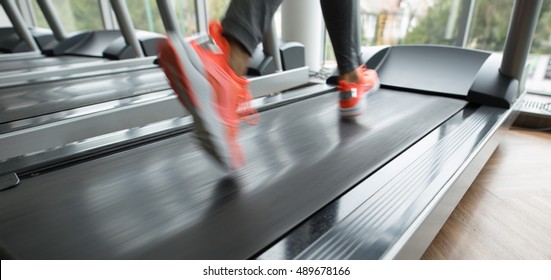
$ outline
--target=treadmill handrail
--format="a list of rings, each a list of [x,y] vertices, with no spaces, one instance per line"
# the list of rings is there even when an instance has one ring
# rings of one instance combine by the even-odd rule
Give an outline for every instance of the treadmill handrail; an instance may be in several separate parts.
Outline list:
[[[136,57],[144,57],[144,51],[136,35],[136,31],[131,19],[125,0],[112,0],[110,2],[112,8],[115,13],[119,26],[124,38],[127,45],[131,46],[134,50]]]
[[[26,25],[22,16],[17,8],[16,4],[11,0],[2,0],[1,3],[4,9],[18,35],[27,44],[31,51],[39,51],[39,48],[32,35]]]

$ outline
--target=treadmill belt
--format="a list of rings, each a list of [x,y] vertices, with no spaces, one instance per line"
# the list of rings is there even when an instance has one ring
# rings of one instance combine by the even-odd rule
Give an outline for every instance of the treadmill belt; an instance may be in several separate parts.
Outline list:
[[[31,59],[26,59],[9,61],[5,61],[0,64],[0,72],[5,72],[2,74],[7,74],[8,71],[11,74],[16,73],[33,71],[33,68],[38,68],[55,66],[60,65],[68,65],[76,63],[105,61],[105,59],[101,58],[78,56],[60,56],[58,57],[39,57]]]
[[[129,97],[169,88],[163,73],[157,68],[122,73],[106,76],[101,76],[70,80],[53,83],[44,83],[0,89],[0,123],[4,123],[77,108],[90,105]]]
[[[341,121],[338,115],[337,93],[333,92],[292,104],[262,112],[260,124],[253,126],[243,125],[240,140],[245,151],[248,164],[235,174],[225,176],[197,145],[189,133],[24,179],[18,187],[0,193],[0,242],[18,258],[29,259],[243,259],[250,258],[325,205],[339,196],[464,107],[464,101],[433,96],[426,96],[383,89],[369,97],[367,113],[355,122]]]

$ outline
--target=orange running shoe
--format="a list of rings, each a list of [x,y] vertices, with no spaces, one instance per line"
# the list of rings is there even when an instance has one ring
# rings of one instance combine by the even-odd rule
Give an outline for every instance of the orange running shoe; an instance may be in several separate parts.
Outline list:
[[[364,97],[368,94],[375,92],[380,88],[380,82],[376,71],[371,69],[367,69],[364,64],[356,69],[359,79],[359,83],[349,83],[340,79],[338,87],[340,97],[339,104],[341,116],[344,118],[350,118],[360,116],[365,109],[365,105],[366,101]]]
[[[168,40],[159,46],[159,63],[168,79],[171,86],[180,101],[193,117],[195,134],[202,147],[226,170],[234,170],[244,165],[244,157],[237,139],[241,117],[248,115],[256,115],[256,111],[250,107],[251,96],[249,92],[247,79],[236,75],[228,63],[228,58],[230,47],[228,43],[222,35],[222,26],[216,22],[212,22],[209,28],[216,45],[212,43],[202,46],[193,41],[188,43],[180,34],[168,32]]]

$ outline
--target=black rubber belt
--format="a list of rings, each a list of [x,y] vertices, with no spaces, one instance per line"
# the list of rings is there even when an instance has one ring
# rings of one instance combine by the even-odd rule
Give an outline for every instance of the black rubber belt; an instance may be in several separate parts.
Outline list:
[[[232,178],[224,175],[193,142],[192,136],[187,134],[23,180],[18,187],[0,193],[0,240],[17,258],[32,259],[240,259],[249,258],[319,209],[340,195],[465,106],[465,101],[384,90],[370,96],[366,115],[355,122],[344,122],[339,119],[336,92],[264,112],[259,125],[242,127],[240,141],[245,148],[248,165]]]
[[[74,63],[91,62],[97,61],[99,62],[104,61],[107,59],[78,56],[60,56],[58,57],[38,57],[27,59],[22,59],[7,61],[3,61],[0,65],[0,72],[12,74],[16,73],[20,73],[29,72],[29,69],[37,68],[55,66],[69,65]]]
[[[73,80],[67,80],[55,83],[35,84],[12,88],[0,89],[0,102],[2,110],[0,112],[0,123],[4,123],[77,108],[99,103],[136,96],[145,93],[169,88],[163,73],[158,69],[146,69],[128,73],[119,73],[107,76],[96,76]]]

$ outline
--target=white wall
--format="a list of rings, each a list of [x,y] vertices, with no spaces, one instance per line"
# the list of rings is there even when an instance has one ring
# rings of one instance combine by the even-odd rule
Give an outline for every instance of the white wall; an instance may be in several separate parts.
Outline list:
[[[282,39],[288,41],[294,41],[302,43],[305,47],[305,56],[306,64],[313,71],[319,71],[322,66],[324,45],[323,47],[324,28],[323,19],[319,0],[294,0],[292,1],[284,1],[281,8]]]

